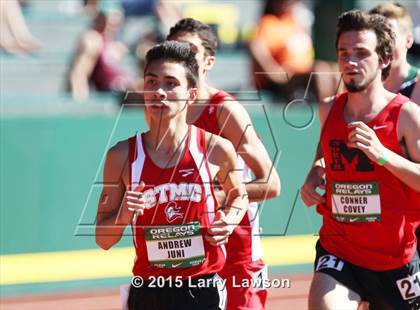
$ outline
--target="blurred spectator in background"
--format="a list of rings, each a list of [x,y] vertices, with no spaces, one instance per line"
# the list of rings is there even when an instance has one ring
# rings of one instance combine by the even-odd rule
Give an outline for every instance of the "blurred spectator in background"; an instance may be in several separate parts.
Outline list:
[[[155,0],[120,0],[122,7],[124,8],[125,16],[132,16],[141,17],[146,16],[153,17],[152,21],[153,25],[139,31],[139,37],[137,41],[135,54],[139,60],[140,71],[143,71],[145,56],[148,50],[156,44],[165,40],[166,35],[169,31],[170,27],[183,17],[177,5],[173,1]]]
[[[388,3],[381,4],[372,9],[369,13],[374,14],[380,14],[388,18],[388,20],[392,29],[396,35],[396,45],[390,73],[384,83],[385,87],[390,91],[397,93],[399,92],[408,97],[414,102],[420,105],[420,82],[418,82],[420,75],[420,69],[409,64],[407,60],[407,52],[412,46],[414,41],[413,32],[413,23],[410,14],[406,8],[397,2],[386,2]]]
[[[139,72],[143,71],[145,53],[157,43],[163,41],[170,27],[182,17],[180,11],[174,2],[157,0],[83,0],[86,11],[91,15],[96,16],[92,28],[83,35],[79,48],[78,54],[72,66],[70,74],[70,87],[74,100],[83,101],[88,97],[90,83],[98,91],[113,91],[122,92],[126,90],[142,91],[142,78],[133,82],[133,78],[126,72],[122,70],[119,64],[124,55],[128,52],[128,48],[120,42],[116,42],[116,36],[123,29],[123,35],[131,50],[137,56]],[[141,103],[143,99],[139,93],[130,92],[124,99],[124,103]],[[123,21],[128,19],[124,26]]]
[[[317,102],[326,97],[336,94],[339,89],[341,77],[336,62],[331,62],[320,60],[314,60],[314,51],[311,36],[311,29],[314,18],[313,13],[299,0],[266,0],[264,11],[257,27],[255,37],[251,40],[250,47],[253,74],[256,88],[271,92],[277,100],[289,102],[295,99],[306,99],[310,102]],[[311,77],[311,72],[316,73]]]
[[[157,17],[167,28],[165,34],[173,24],[181,18],[181,14],[177,7],[174,3],[170,1],[158,0],[83,0],[84,5],[86,10],[91,13],[96,14],[101,6],[106,5],[117,5],[121,8],[123,12],[125,17],[136,16],[147,16],[156,15]]]
[[[174,3],[170,1],[158,0],[120,0],[121,5],[124,11],[125,16],[155,15],[160,23],[162,23],[165,29],[165,30],[162,32],[166,34],[169,30],[169,28],[181,18],[181,14],[178,8]]]
[[[115,40],[123,20],[123,14],[116,7],[103,7],[96,15],[92,27],[83,34],[79,43],[78,49],[70,68],[69,77],[69,85],[72,96],[76,101],[84,101],[89,97],[90,84],[98,91],[123,93],[127,90],[134,88],[134,78],[124,71],[120,65],[122,60],[128,51],[127,47],[121,42]]]
[[[145,60],[147,52],[155,45],[165,40],[166,35],[169,31],[170,27],[183,17],[178,7],[175,3],[170,1],[150,0],[121,0],[123,6],[127,15],[132,17],[136,16],[140,22],[141,19],[145,20],[148,17],[153,18],[146,23],[147,27],[144,27],[144,22],[140,25],[141,27],[137,34],[134,50],[138,63],[139,72],[143,72],[145,67]],[[125,98],[124,103],[127,104],[141,104],[145,102],[142,94],[143,88],[143,80],[142,78],[138,80],[135,93],[131,93]],[[149,9],[144,12],[141,7]]]
[[[100,0],[82,0],[84,7],[84,8],[89,15],[94,16],[98,13],[97,6],[98,8],[98,2],[99,4]]]
[[[20,5],[17,0],[0,0],[0,48],[12,54],[22,54],[31,53],[37,50],[41,47],[40,41],[33,36],[29,31],[22,13]]]
[[[290,100],[294,92],[298,86],[305,88],[307,83],[308,74],[310,73],[313,65],[314,54],[311,37],[308,29],[303,26],[296,17],[303,8],[300,0],[267,0],[263,14],[257,26],[255,36],[250,43],[250,49],[253,65],[253,72],[265,72],[262,74],[255,74],[255,82],[257,88],[270,91],[284,99]]]

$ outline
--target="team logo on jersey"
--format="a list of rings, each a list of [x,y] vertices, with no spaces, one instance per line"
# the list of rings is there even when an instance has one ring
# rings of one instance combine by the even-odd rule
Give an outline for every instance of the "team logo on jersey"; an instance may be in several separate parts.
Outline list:
[[[214,106],[210,106],[208,110],[208,114],[212,114],[214,110]]]
[[[191,169],[180,169],[179,172],[183,178],[184,177],[191,175],[192,173],[193,175],[194,169],[194,168],[189,168]]]
[[[364,172],[373,171],[375,168],[372,162],[365,153],[358,149],[354,148],[348,148],[344,140],[339,140],[333,139],[329,141],[329,146],[330,148],[332,161],[331,166],[331,171],[345,171],[345,160],[349,164],[355,163],[355,167],[356,171]]]
[[[166,206],[165,211],[167,221],[171,223],[172,222],[176,219],[180,218],[181,220],[184,216],[185,215],[181,212],[180,211],[181,207],[178,207],[176,202],[171,202]]]

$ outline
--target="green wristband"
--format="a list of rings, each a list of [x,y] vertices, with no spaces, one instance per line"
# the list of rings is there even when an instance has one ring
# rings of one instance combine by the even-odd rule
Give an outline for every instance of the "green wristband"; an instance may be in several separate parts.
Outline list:
[[[378,162],[379,165],[382,166],[387,162],[387,159],[385,155],[383,154],[380,158]]]

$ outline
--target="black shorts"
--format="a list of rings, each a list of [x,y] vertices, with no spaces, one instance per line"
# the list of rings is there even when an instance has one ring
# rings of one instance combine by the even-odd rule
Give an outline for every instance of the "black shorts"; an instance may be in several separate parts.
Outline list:
[[[359,267],[339,258],[325,250],[318,241],[316,247],[316,257],[313,271],[327,274],[348,288],[360,295],[361,299],[370,302],[370,309],[397,309],[420,310],[420,264],[418,252],[410,262],[400,268],[383,271],[379,271],[371,270]]]
[[[226,288],[217,281],[224,281],[217,275],[212,274],[198,278],[191,279],[187,281],[182,281],[182,285],[178,285],[178,282],[172,281],[172,283],[168,282],[164,286],[156,282],[146,282],[140,287],[135,287],[131,284],[128,301],[128,306],[130,310],[177,310],[181,309],[192,310],[224,310],[226,306]],[[203,286],[204,281],[210,284]],[[208,281],[214,279],[218,280],[214,282]]]

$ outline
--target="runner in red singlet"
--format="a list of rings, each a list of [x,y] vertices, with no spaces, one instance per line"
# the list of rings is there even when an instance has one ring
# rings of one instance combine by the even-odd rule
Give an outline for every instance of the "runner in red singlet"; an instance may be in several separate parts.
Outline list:
[[[101,248],[108,249],[119,241],[127,225],[131,224],[136,255],[132,274],[145,282],[139,287],[134,281],[130,289],[128,304],[130,309],[224,309],[223,284],[216,274],[222,269],[225,259],[224,246],[235,226],[230,224],[240,221],[246,211],[248,200],[239,173],[235,172],[236,156],[233,146],[229,141],[186,123],[187,105],[196,98],[198,69],[194,53],[188,44],[172,41],[168,41],[151,49],[146,56],[145,79],[145,100],[150,130],[118,143],[108,151],[104,172],[104,186],[99,202],[97,216],[96,241]],[[219,210],[211,181],[216,177],[227,180],[222,185],[223,190],[229,198],[229,204]],[[163,286],[156,278],[166,279]]]
[[[396,2],[388,2],[377,5],[368,12],[372,14],[380,14],[386,17],[396,37],[396,46],[394,54],[394,60],[391,67],[390,74],[384,82],[385,88],[393,92],[398,92],[410,98],[412,102],[420,106],[420,69],[412,65],[408,62],[407,53],[414,43],[413,26],[413,22],[409,10],[400,3]],[[416,206],[420,205],[420,192],[415,192],[412,200],[414,203],[412,212],[414,220],[413,226],[417,226],[416,235],[418,240],[420,240],[420,218]],[[417,242],[417,251],[420,252],[420,242]]]
[[[314,268],[315,272],[309,295],[309,309],[363,309],[369,303],[370,309],[420,309],[420,270],[411,211],[413,193],[420,192],[420,108],[405,97],[387,91],[382,83],[389,73],[395,41],[393,32],[383,16],[366,14],[360,11],[351,11],[342,14],[339,18],[337,30],[337,48],[339,65],[347,91],[333,98],[328,98],[318,107],[321,126],[321,149],[301,190],[302,198],[306,205],[318,204],[317,210],[323,217]],[[317,187],[325,187],[326,192],[323,197],[315,191]],[[327,183],[321,182],[323,174]]]
[[[239,287],[243,279],[257,279],[264,280],[267,276],[266,266],[262,260],[262,250],[260,234],[258,206],[256,202],[272,198],[279,195],[280,187],[279,177],[263,144],[256,134],[249,116],[246,110],[236,99],[226,92],[211,87],[206,80],[207,72],[214,66],[217,41],[210,27],[194,19],[187,18],[180,21],[171,28],[167,39],[188,42],[196,48],[196,57],[199,67],[198,97],[196,101],[189,107],[187,121],[205,130],[221,136],[232,142],[238,154],[238,167],[242,172],[250,203],[247,212],[242,221],[234,231],[227,245],[227,259],[225,267],[220,274],[227,280],[228,294],[228,309],[237,310],[251,309],[253,310],[264,309],[267,295],[267,290],[262,287]],[[225,199],[223,192],[217,190],[218,201],[222,203]],[[252,177],[251,172],[256,176]]]

